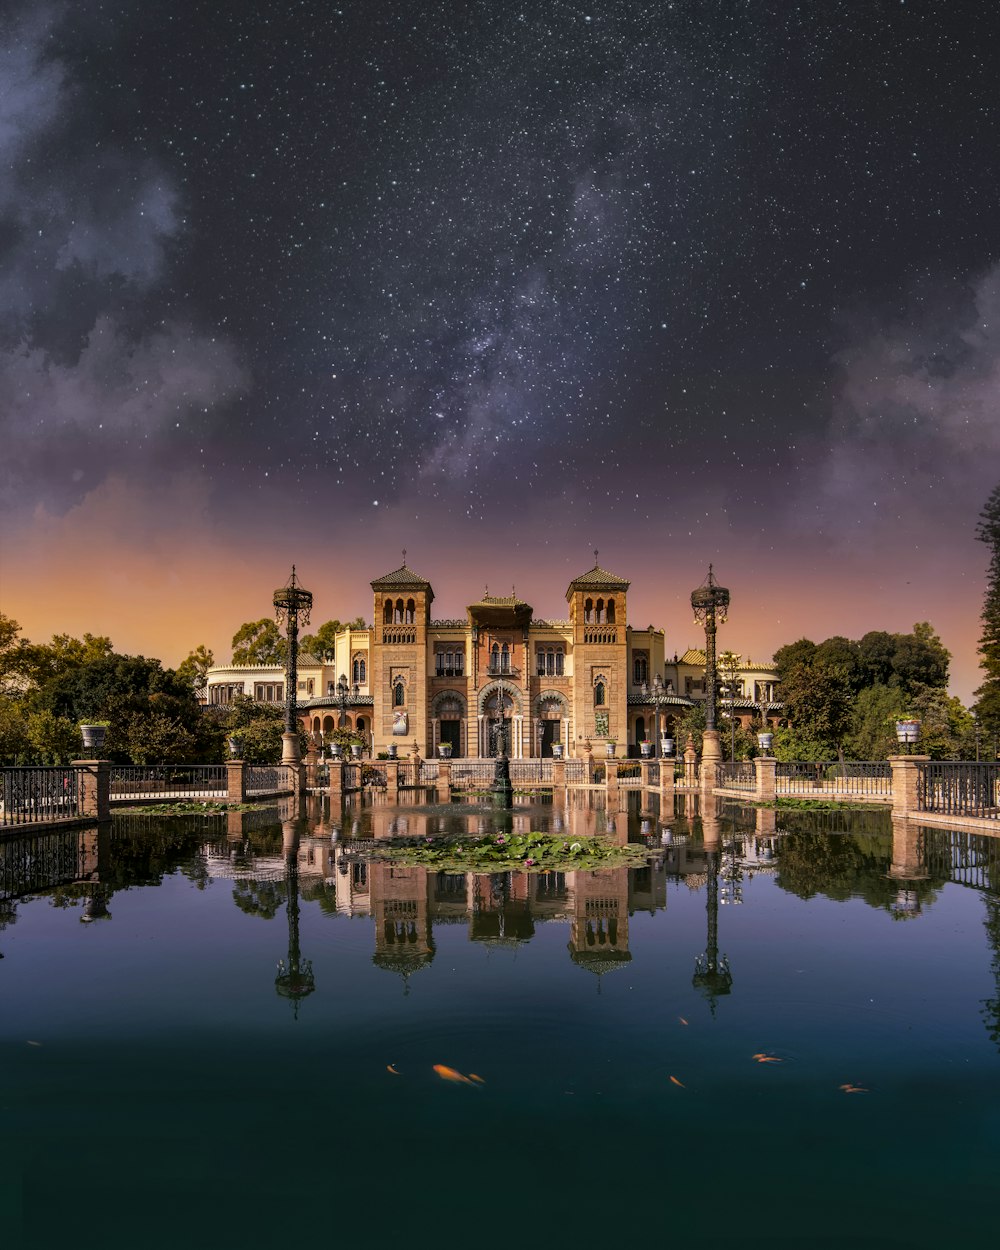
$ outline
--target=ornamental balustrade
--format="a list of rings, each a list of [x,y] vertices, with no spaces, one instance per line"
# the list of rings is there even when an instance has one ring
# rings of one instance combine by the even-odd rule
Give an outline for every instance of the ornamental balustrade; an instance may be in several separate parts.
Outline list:
[[[918,777],[918,806],[921,811],[992,820],[1000,820],[1000,762],[958,762],[928,761],[915,763]]]
[[[75,819],[82,814],[83,770],[70,766],[3,768],[0,786],[0,828],[42,822]]]

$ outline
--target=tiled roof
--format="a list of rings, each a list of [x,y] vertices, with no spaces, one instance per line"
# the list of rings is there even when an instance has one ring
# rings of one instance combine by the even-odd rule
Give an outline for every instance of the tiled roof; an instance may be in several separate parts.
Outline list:
[[[374,580],[370,583],[373,589],[377,587],[418,587],[425,588],[430,586],[429,582],[417,574],[405,564],[398,569]]]
[[[630,581],[615,575],[595,564],[592,569],[572,580],[567,595],[573,588],[582,587],[607,588],[611,587],[627,590],[630,585]]]
[[[693,665],[704,667],[706,663],[706,655],[704,651],[692,648],[688,648],[679,659],[678,663]]]

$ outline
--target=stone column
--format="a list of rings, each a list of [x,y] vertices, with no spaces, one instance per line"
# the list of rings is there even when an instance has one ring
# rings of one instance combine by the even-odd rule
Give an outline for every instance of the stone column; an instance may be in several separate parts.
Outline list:
[[[605,783],[608,811],[612,811],[612,803],[614,803],[616,811],[619,791],[618,769],[620,764],[617,758],[608,758],[605,762]]]
[[[343,776],[344,764],[342,759],[334,759],[329,761],[329,788],[332,808],[334,803],[341,804],[343,795]]]
[[[81,790],[79,815],[100,821],[110,820],[110,762],[103,760],[73,760],[71,766],[80,770]]]
[[[700,785],[703,793],[714,790],[718,784],[719,768],[722,762],[721,747],[718,730],[706,730],[703,735],[703,743],[701,767]]]
[[[298,766],[301,759],[299,737],[298,732],[284,732],[282,736],[282,754],[281,763],[285,765]]]
[[[438,802],[448,802],[450,799],[451,787],[451,759],[440,759],[438,766],[437,791],[437,798]]]
[[[774,802],[776,795],[776,758],[769,756],[757,756],[754,761],[756,778],[756,799],[760,802]]]
[[[243,760],[229,760],[227,764],[227,800],[231,803],[244,803],[246,799],[245,765]]]
[[[315,746],[311,744],[305,755],[303,763],[304,769],[304,783],[307,790],[311,790],[316,788],[318,784],[318,779],[317,775],[318,767],[318,753]]]
[[[687,743],[684,750],[684,783],[686,787],[694,787],[696,784],[696,771],[697,753],[694,745],[693,738],[689,735]]]
[[[672,814],[672,804],[675,791],[675,761],[674,756],[660,758],[660,786],[661,798],[667,799],[670,805],[667,810]]]
[[[399,765],[400,761],[398,760],[387,760],[383,762],[387,782],[386,791],[387,800],[393,803],[398,802],[398,783]]]
[[[929,761],[929,756],[908,755],[904,756],[889,757],[892,774],[892,816],[914,816],[919,812],[918,787],[919,775],[916,765]]]

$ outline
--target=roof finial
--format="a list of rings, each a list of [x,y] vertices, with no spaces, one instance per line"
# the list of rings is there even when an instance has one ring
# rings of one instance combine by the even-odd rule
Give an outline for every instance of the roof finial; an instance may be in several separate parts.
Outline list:
[[[407,550],[404,547],[402,550],[402,563],[404,568],[406,565]]]
[[[598,567],[598,561],[599,551],[595,547],[594,552],[595,564],[595,568]]]

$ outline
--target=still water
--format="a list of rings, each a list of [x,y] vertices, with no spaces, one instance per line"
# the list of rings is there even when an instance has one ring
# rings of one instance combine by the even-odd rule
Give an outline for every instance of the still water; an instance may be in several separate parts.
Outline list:
[[[506,816],[475,807],[357,805],[331,818],[328,808],[192,817],[117,816],[109,830],[0,841],[0,1227],[4,1247],[268,1246],[289,1241],[543,1246],[616,1242],[684,1246],[980,1246],[995,1241],[993,1191],[1000,1146],[1000,840],[942,830],[908,831],[881,812],[791,814],[722,808],[605,812],[585,793],[568,807],[520,806]],[[647,867],[558,874],[447,875],[372,861],[381,837],[506,830],[600,833],[647,844]],[[470,1079],[444,1081],[433,1066],[441,1064]]]

